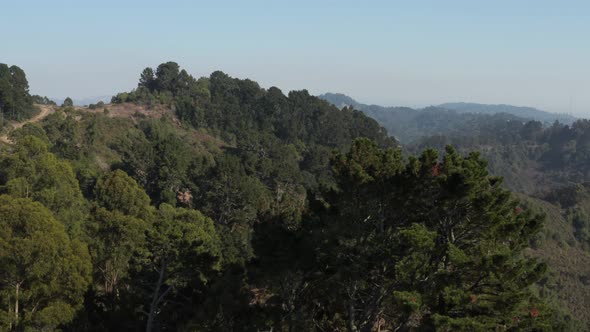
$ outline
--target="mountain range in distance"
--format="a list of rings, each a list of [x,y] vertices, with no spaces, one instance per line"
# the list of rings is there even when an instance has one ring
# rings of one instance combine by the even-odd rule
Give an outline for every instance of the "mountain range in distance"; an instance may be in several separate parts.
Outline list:
[[[482,128],[491,124],[509,121],[519,121],[524,122],[532,120],[541,121],[546,127],[557,121],[564,124],[570,124],[577,120],[576,117],[566,114],[556,114],[534,108],[508,105],[492,105],[472,103],[448,103],[417,109],[406,107],[391,107],[363,104],[346,95],[338,93],[326,93],[318,96],[318,97],[340,108],[349,106],[362,112],[379,122],[393,136],[402,144],[412,143],[426,137],[441,135],[446,136],[463,136],[473,134]]]
[[[570,124],[574,122],[577,118],[568,114],[550,112],[531,107],[510,105],[506,104],[487,104],[463,102],[450,102],[432,106],[422,109],[415,109],[408,107],[385,106],[364,104],[357,101],[351,97],[340,93],[326,93],[318,96],[318,97],[331,103],[340,108],[346,106],[350,106],[362,111],[366,109],[399,110],[405,109],[409,111],[430,110],[437,108],[454,111],[461,113],[472,113],[491,114],[504,113],[511,114],[529,120],[533,120],[540,121],[544,123],[551,123],[557,120],[561,123]]]
[[[526,119],[530,119],[543,122],[549,122],[551,123],[557,120],[562,123],[569,124],[573,123],[577,118],[568,114],[548,112],[531,107],[507,105],[508,104],[482,104],[476,103],[456,102],[454,103],[444,103],[437,106],[440,107],[456,111],[462,113],[482,113],[487,114],[506,113],[515,115]]]

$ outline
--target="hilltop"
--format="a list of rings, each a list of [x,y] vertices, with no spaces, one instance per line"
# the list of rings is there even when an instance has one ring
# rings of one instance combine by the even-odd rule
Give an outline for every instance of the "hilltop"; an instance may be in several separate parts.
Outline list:
[[[425,109],[435,109],[437,108],[456,111],[459,113],[471,113],[494,114],[504,113],[511,114],[524,119],[531,120],[535,120],[550,124],[556,121],[566,124],[572,124],[577,118],[571,115],[550,112],[531,107],[510,105],[506,104],[489,104],[458,102],[450,102],[428,107]],[[414,109],[407,107],[401,107],[383,106],[372,104],[365,104],[359,102],[347,95],[339,93],[327,93],[317,96],[327,101],[340,108],[348,106],[364,111],[365,109],[373,111],[382,110],[396,111],[395,110],[419,111],[421,109]]]

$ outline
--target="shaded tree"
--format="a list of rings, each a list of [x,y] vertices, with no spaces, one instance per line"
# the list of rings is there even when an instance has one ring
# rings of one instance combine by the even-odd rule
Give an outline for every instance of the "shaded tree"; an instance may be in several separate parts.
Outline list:
[[[152,229],[148,235],[149,258],[146,262],[145,273],[154,278],[149,278],[150,281],[147,294],[151,300],[145,305],[147,317],[146,331],[152,331],[157,326],[174,326],[174,322],[166,321],[165,317],[175,308],[179,309],[183,307],[182,303],[191,298],[189,293],[198,291],[199,285],[206,283],[216,270],[220,268],[221,261],[220,240],[215,230],[213,222],[197,211],[179,208],[175,209],[171,205],[162,204],[157,213]]]

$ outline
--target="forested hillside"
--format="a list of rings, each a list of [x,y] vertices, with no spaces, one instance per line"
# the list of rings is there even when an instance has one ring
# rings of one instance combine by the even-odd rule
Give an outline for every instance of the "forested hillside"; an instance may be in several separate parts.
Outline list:
[[[363,105],[344,95],[328,94],[321,96],[338,105],[352,105],[361,109],[387,127],[407,135],[412,127],[413,142],[402,145],[408,155],[416,154],[430,147],[442,153],[448,145],[455,147],[462,155],[477,151],[487,162],[487,168],[491,174],[502,176],[504,186],[515,192],[533,208],[546,213],[548,217],[545,227],[535,240],[533,254],[549,263],[549,272],[541,287],[543,293],[566,306],[581,320],[588,322],[590,315],[590,286],[588,282],[590,255],[587,236],[590,219],[585,207],[590,201],[586,187],[590,179],[588,171],[590,163],[590,128],[588,120],[582,119],[566,124],[558,122],[549,123],[512,117],[507,114],[486,114],[455,113],[433,108],[421,110],[402,108],[385,108]],[[459,104],[460,112],[473,111],[475,106],[483,113],[508,110],[509,106],[489,107],[485,105]],[[528,108],[516,108],[520,115],[546,116]],[[442,105],[449,108],[454,105]]]
[[[2,145],[0,162],[0,329],[11,331],[315,331],[581,331],[590,322],[586,309],[571,310],[574,299],[580,305],[587,288],[578,289],[579,297],[568,296],[586,281],[556,274],[568,272],[548,255],[555,245],[585,253],[588,237],[586,200],[590,195],[586,187],[575,187],[574,193],[547,192],[543,198],[551,206],[545,207],[528,196],[509,193],[501,179],[490,173],[481,153],[465,151],[484,144],[448,146],[440,150],[415,146],[411,156],[375,121],[354,108],[338,108],[304,91],[283,92],[277,88],[262,89],[255,81],[233,78],[217,70],[208,77],[195,78],[172,61],[142,71],[137,89],[115,95],[110,104],[81,108],[65,104],[38,124],[28,124],[10,133],[12,144]],[[549,146],[544,153],[550,157],[552,149],[564,149],[586,137],[584,122],[570,127],[519,129],[518,139]],[[568,158],[545,165],[560,170],[581,169],[585,161],[582,147],[576,148]],[[573,241],[553,239],[558,229],[572,227]],[[511,130],[498,132],[496,146],[515,139]],[[482,134],[477,140],[493,139]],[[588,256],[575,256],[583,262]]]
[[[532,121],[525,122],[519,121],[511,121],[491,123],[481,126],[480,132],[476,135],[461,134],[449,135],[440,135],[424,138],[416,143],[407,147],[411,151],[419,151],[425,148],[430,147],[441,151],[449,143],[464,152],[478,150],[489,162],[492,173],[505,177],[507,185],[514,190],[531,194],[539,194],[548,190],[566,185],[572,185],[590,181],[589,167],[590,163],[590,120],[583,119],[577,121],[570,125],[566,125],[556,122],[549,126],[543,126],[542,122]]]

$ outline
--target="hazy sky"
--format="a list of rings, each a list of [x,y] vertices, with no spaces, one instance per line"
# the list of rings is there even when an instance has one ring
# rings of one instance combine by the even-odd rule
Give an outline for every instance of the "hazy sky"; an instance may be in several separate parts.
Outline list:
[[[277,86],[284,91],[307,88],[312,94],[327,92],[343,92],[363,102],[390,105],[422,106],[450,101],[464,101],[534,106],[553,111],[590,115],[590,1],[474,1],[359,1],[210,1],[119,1],[0,0],[0,62],[17,65],[25,70],[33,93],[57,97],[70,96],[77,98],[104,95],[135,88],[141,69],[171,60],[175,61],[195,76],[208,75],[217,68],[235,77],[254,79],[264,87]]]

